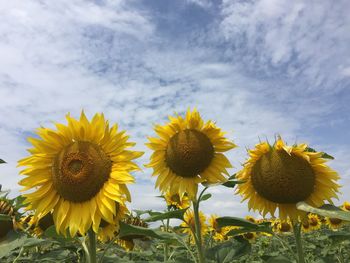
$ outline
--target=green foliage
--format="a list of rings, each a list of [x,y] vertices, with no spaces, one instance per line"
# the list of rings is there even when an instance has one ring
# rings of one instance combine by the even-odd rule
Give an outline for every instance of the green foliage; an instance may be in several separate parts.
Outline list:
[[[164,212],[165,213],[160,212],[156,212],[148,211],[148,212],[151,216],[143,220],[146,222],[154,222],[169,219],[178,219],[183,220],[184,214],[185,213],[187,209],[179,209],[181,210],[176,210]]]
[[[343,211],[337,207],[329,204],[325,205],[321,208],[316,208],[311,206],[304,202],[300,202],[296,204],[297,208],[298,209],[307,212],[308,212],[331,218],[336,218],[347,221],[350,221],[350,212],[344,211]]]

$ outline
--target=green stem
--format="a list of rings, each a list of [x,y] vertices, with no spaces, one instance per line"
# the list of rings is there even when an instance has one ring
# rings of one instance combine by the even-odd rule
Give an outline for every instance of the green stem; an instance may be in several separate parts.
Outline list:
[[[297,253],[298,257],[298,263],[305,263],[304,253],[303,251],[301,235],[301,223],[293,223],[293,230],[296,242]]]
[[[294,257],[297,262],[298,262],[298,258],[295,254],[295,253],[288,243],[276,234],[273,233],[273,236],[281,243],[283,247],[288,249],[293,257]]]
[[[167,262],[169,257],[169,246],[167,242],[164,245],[164,262]],[[165,232],[168,232],[169,228],[169,217],[166,222],[165,228]],[[168,210],[169,212],[169,209]]]
[[[97,262],[96,251],[96,235],[92,228],[88,232],[88,237],[89,243],[88,247],[89,253],[89,263],[95,263]]]
[[[195,239],[198,253],[199,263],[205,263],[205,257],[204,257],[202,241],[201,230],[199,214],[199,201],[203,193],[206,189],[204,189],[200,195],[198,200],[193,200],[193,204],[195,221],[195,234],[196,238]]]
[[[100,258],[99,261],[99,263],[102,263],[105,255],[108,249],[113,245],[117,238],[117,236],[113,238],[104,249],[103,253]]]

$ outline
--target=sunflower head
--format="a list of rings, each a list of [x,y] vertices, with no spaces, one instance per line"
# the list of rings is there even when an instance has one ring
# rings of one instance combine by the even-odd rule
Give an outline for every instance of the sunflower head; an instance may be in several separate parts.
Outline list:
[[[247,240],[251,243],[252,243],[256,240],[257,236],[257,233],[253,232],[249,232],[242,234],[242,237]]]
[[[9,216],[11,218],[8,220],[1,220],[0,223],[0,238],[1,238],[7,235],[7,233],[14,229],[14,225],[16,210],[12,203],[12,200],[10,200],[5,197],[1,197],[0,200],[0,214],[3,215]]]
[[[165,200],[167,204],[168,208],[177,209],[184,209],[189,207],[190,205],[190,201],[187,194],[186,193],[182,196],[180,197],[178,193],[172,194],[169,192],[167,192],[164,197]]]
[[[213,183],[225,182],[227,180],[225,176],[229,174],[226,169],[232,167],[230,163],[222,153],[229,150],[237,146],[225,138],[223,132],[211,121],[204,123],[198,112],[195,109],[192,113],[189,109],[184,119],[180,116],[173,117],[169,117],[170,122],[164,126],[156,125],[155,130],[159,137],[157,138],[149,138],[150,142],[145,145],[154,151],[151,157],[151,162],[146,166],[154,169],[153,175],[158,175],[156,186],[163,192],[168,192],[181,196],[186,192],[191,199],[197,194],[198,183],[204,182]]]
[[[126,217],[129,212],[126,206],[122,203],[116,203],[116,215],[114,216],[113,223],[109,223],[103,220],[101,220],[97,236],[100,241],[104,243],[105,243],[109,241],[114,238],[114,237],[119,230],[119,221],[120,221]]]
[[[350,202],[346,201],[345,201],[341,207],[344,211],[350,211]]]
[[[182,228],[182,232],[183,232],[189,235],[190,241],[193,244],[195,244],[195,222],[194,211],[190,209],[187,209],[184,215],[184,222],[180,225]],[[206,217],[203,212],[199,211],[199,212],[200,232],[202,237],[209,231],[208,225],[206,223]]]
[[[273,217],[277,207],[279,210],[279,217],[283,219],[289,218],[296,220],[306,213],[296,210],[296,202],[304,201],[315,207],[321,206],[327,199],[330,203],[332,198],[337,197],[339,185],[335,182],[339,177],[336,172],[332,170],[325,164],[326,160],[322,158],[323,153],[319,152],[308,152],[306,144],[287,146],[280,137],[272,147],[266,142],[259,143],[254,150],[249,151],[250,159],[244,164],[244,168],[237,175],[237,179],[247,181],[245,183],[238,185],[238,193],[242,195],[244,200],[249,199],[248,203],[249,209],[258,210],[265,216],[269,212]]]
[[[134,241],[135,239],[148,240],[147,236],[141,235],[128,235],[117,239],[115,243],[126,250],[126,251],[130,251],[134,249],[135,244]],[[128,214],[122,221],[127,224],[130,225],[137,226],[145,228],[148,228],[148,224],[144,221],[138,216],[134,216],[133,214]]]
[[[68,115],[66,117],[69,125],[55,124],[57,129],[41,128],[37,131],[39,138],[28,138],[29,142],[34,146],[29,150],[30,156],[19,161],[19,166],[27,166],[20,174],[27,176],[18,183],[24,187],[23,191],[31,189],[35,190],[25,195],[28,210],[35,210],[35,215],[39,219],[52,212],[53,220],[57,231],[65,235],[68,229],[72,237],[78,232],[84,235],[91,226],[97,234],[101,220],[112,223],[117,213],[116,203],[123,203],[125,199],[130,201],[130,194],[125,184],[134,182],[134,178],[129,173],[140,168],[131,161],[142,155],[142,153],[128,150],[134,143],[128,142],[128,137],[124,131],[119,132],[117,124],[111,127],[102,114],[96,114],[90,122],[82,111],[79,121]]]
[[[279,233],[287,233],[291,232],[293,227],[292,228],[292,224],[290,220],[279,220],[278,224],[277,225],[277,229]]]
[[[311,229],[313,230],[317,230],[321,228],[322,225],[320,217],[316,214],[314,214],[310,213],[309,215],[308,213],[308,218],[307,218]]]
[[[340,228],[344,225],[344,221],[340,219],[336,218],[331,218],[327,217],[325,218],[326,222],[326,225],[331,229],[336,230]]]

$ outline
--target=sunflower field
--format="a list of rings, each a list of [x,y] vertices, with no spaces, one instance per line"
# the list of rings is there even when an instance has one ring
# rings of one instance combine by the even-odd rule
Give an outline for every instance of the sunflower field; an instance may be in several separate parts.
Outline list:
[[[67,124],[55,123],[55,129],[41,127],[36,130],[37,138],[27,138],[32,147],[28,151],[29,155],[18,161],[22,178],[19,182],[22,194],[14,198],[9,198],[9,191],[0,191],[0,262],[179,262],[213,263],[244,262],[320,262],[350,262],[350,202],[333,203],[340,195],[339,174],[329,167],[327,162],[334,158],[325,152],[317,151],[306,144],[288,145],[279,135],[273,144],[262,140],[252,149],[246,151],[248,155],[240,170],[232,175],[227,171],[233,167],[225,153],[235,148],[236,144],[225,137],[225,133],[212,121],[204,121],[196,109],[188,110],[185,116],[169,116],[169,123],[154,126],[155,135],[147,139],[146,145],[152,153],[147,164],[141,164],[136,160],[144,154],[131,148],[135,145],[125,131],[120,131],[117,124],[110,124],[103,114],[96,114],[90,121],[83,111],[79,119],[66,115]],[[142,210],[130,210],[128,206],[133,197],[127,186],[136,181],[132,173],[145,167],[152,168],[155,179],[156,195],[163,199],[164,211]],[[210,203],[211,194],[206,191],[211,187],[228,188],[247,202],[247,209],[259,213],[259,217],[248,216],[241,218],[233,216],[205,215],[201,210],[201,205]],[[4,160],[0,159],[1,165],[6,165]]]

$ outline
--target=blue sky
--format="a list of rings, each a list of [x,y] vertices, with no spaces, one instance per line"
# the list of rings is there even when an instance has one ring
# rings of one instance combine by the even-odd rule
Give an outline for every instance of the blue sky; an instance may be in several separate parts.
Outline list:
[[[150,152],[145,148],[146,136],[153,135],[152,124],[166,122],[167,116],[175,111],[182,113],[189,107],[197,107],[205,119],[213,119],[239,147],[227,154],[235,167],[232,172],[239,170],[246,157],[245,148],[252,148],[260,138],[272,141],[278,133],[291,144],[295,142],[307,142],[314,148],[327,152],[337,158],[328,164],[341,175],[343,188],[339,203],[350,198],[350,131],[350,28],[350,1],[302,1],[272,0],[248,1],[175,0],[61,1],[54,2],[13,0],[9,2],[2,1],[0,5],[0,140],[0,157],[9,163],[0,166],[0,178],[2,187],[17,190],[18,173],[17,160],[27,155],[25,149],[29,147],[25,138],[41,125],[52,127],[52,121],[65,122],[64,116],[68,112],[77,117],[83,107],[90,117],[96,112],[103,112],[111,122],[116,122],[131,135],[132,140],[138,143],[135,149],[146,151],[140,163],[147,163]],[[133,199],[132,208],[162,209],[162,202],[153,196],[159,195],[153,188],[154,182],[149,168],[135,175],[138,183],[132,186]],[[220,215],[243,216],[248,214],[245,204],[229,190],[214,188],[214,197],[203,211]]]

